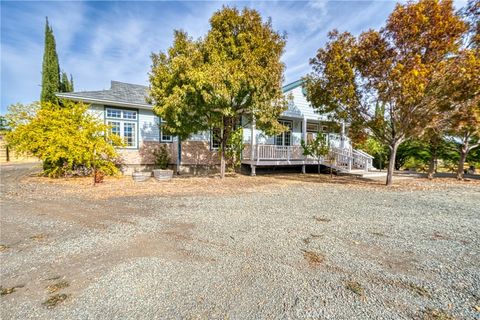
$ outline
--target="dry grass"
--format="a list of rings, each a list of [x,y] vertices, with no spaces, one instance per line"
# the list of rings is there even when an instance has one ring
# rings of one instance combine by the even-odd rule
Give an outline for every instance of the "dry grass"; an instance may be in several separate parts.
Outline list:
[[[15,291],[15,287],[5,287],[7,288],[0,287],[0,293],[3,297],[3,295],[7,295],[13,293]]]
[[[57,295],[50,296],[47,300],[42,303],[43,305],[50,309],[55,307],[60,303],[64,301],[68,298],[68,295],[66,294],[55,294]]]
[[[47,286],[46,288],[49,293],[54,293],[69,286],[69,283],[65,281],[62,281],[55,284]]]
[[[349,290],[353,292],[359,296],[363,297],[364,295],[364,290],[360,283],[356,281],[347,281],[345,285],[345,287]]]
[[[9,246],[1,244],[0,245],[0,252],[3,252],[9,249]]]
[[[12,293],[16,291],[17,288],[22,288],[25,286],[23,285],[16,285],[18,286],[11,287],[7,287],[5,288],[0,286],[0,295],[7,295]]]
[[[308,251],[304,250],[304,255],[303,253],[304,258],[309,264],[311,266],[317,266],[321,264],[325,259],[325,257],[323,254],[311,251]]]
[[[303,242],[306,244],[312,243],[310,242],[316,239],[318,239],[322,237],[321,235],[314,234],[310,234],[310,236],[308,237],[303,239]]]
[[[429,291],[422,287],[411,283],[409,283],[405,285],[407,288],[416,294],[423,297],[431,298],[431,295]]]
[[[331,220],[331,219],[323,217],[318,217],[314,216],[313,218],[318,222],[330,222]]]
[[[37,234],[35,235],[30,237],[31,240],[36,241],[42,241],[46,240],[47,236],[45,234],[41,233],[42,234]]]
[[[444,311],[442,310],[438,310],[427,308],[423,313],[423,319],[426,320],[453,320],[456,319]]]
[[[448,178],[440,178],[431,180],[416,178],[396,178],[394,186],[387,188],[384,184],[384,180],[369,180],[346,176],[335,176],[331,179],[328,175],[306,174],[273,174],[261,175],[253,177],[239,174],[231,174],[222,180],[218,175],[202,176],[175,176],[171,181],[159,182],[152,178],[145,182],[134,182],[130,176],[106,177],[103,183],[92,186],[92,177],[61,179],[54,179],[43,177],[28,177],[22,180],[28,184],[42,184],[60,186],[65,195],[76,194],[92,199],[108,199],[113,197],[132,196],[132,193],[136,196],[159,196],[222,195],[268,191],[293,185],[304,184],[310,184],[314,186],[319,184],[344,186],[350,189],[373,189],[397,191],[402,190],[407,191],[436,189],[441,190],[445,189],[447,185],[456,184],[480,185],[480,180],[466,182]]]

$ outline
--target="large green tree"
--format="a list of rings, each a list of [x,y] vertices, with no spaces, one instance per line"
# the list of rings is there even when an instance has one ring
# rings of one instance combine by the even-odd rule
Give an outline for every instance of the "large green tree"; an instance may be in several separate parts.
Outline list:
[[[62,92],[73,92],[74,90],[73,82],[73,78],[71,74],[69,78],[66,72],[62,71],[61,74],[59,91]]]
[[[58,99],[54,94],[60,91],[60,70],[58,56],[56,50],[56,46],[55,39],[53,33],[52,27],[49,25],[48,18],[46,18],[45,31],[45,39],[43,60],[42,71],[42,88],[40,100],[42,102],[46,102],[57,103]]]
[[[339,117],[361,123],[382,143],[389,146],[390,156],[386,184],[392,185],[396,152],[398,147],[403,141],[420,136],[431,124],[438,109],[436,98],[435,73],[445,62],[446,57],[456,52],[460,45],[462,34],[466,31],[466,27],[460,16],[455,12],[451,0],[421,0],[397,5],[387,21],[386,26],[379,31],[370,30],[363,33],[357,38],[349,33],[330,32],[327,45],[319,50],[315,58],[310,61],[314,71],[307,77],[307,89],[308,97],[314,106],[322,112],[333,112]],[[379,105],[383,111],[378,113]]]
[[[65,72],[60,72],[60,68],[58,56],[56,49],[56,44],[52,28],[46,17],[44,51],[42,69],[42,86],[40,101],[45,102],[58,103],[59,101],[55,94],[58,92],[73,92],[73,79],[70,74],[70,80]]]
[[[235,8],[225,7],[214,13],[210,20],[210,29],[204,38],[194,41],[184,31],[175,31],[173,45],[168,51],[152,55],[152,66],[150,74],[150,96],[154,104],[154,111],[166,121],[166,129],[184,139],[193,133],[213,129],[217,129],[220,142],[221,174],[223,179],[225,171],[225,153],[228,141],[243,117],[255,122],[257,127],[271,133],[278,132],[284,128],[276,121],[286,106],[286,100],[283,95],[281,87],[283,79],[284,65],[280,60],[285,46],[285,37],[273,30],[270,20],[264,22],[258,11],[245,8],[241,12]]]

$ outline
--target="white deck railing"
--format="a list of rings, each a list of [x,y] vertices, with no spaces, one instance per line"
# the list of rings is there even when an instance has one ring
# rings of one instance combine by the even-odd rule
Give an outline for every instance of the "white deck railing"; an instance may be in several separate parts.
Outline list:
[[[253,153],[250,145],[246,145],[243,154],[243,159],[257,162],[257,164],[267,161],[316,161],[316,159],[312,157],[303,155],[303,149],[300,145],[288,146],[280,146],[272,145],[259,144],[255,145],[254,144]],[[373,157],[364,152],[359,150],[343,149],[332,147],[328,156],[321,159],[321,163],[325,165],[331,166],[336,169],[347,171],[351,171],[353,169],[362,169],[366,171],[370,170],[372,167],[372,161]]]

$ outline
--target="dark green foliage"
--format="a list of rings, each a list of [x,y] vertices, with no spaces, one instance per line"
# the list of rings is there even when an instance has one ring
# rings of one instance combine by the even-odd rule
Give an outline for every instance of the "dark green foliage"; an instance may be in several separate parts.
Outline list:
[[[62,71],[61,76],[60,86],[59,91],[62,92],[72,92],[74,91],[73,84],[73,78],[71,74],[69,79],[66,72]]]
[[[307,156],[312,156],[317,160],[318,166],[318,172],[320,175],[320,165],[323,158],[329,154],[330,148],[325,136],[325,135],[319,132],[314,140],[309,142],[301,141],[301,145],[303,149],[303,154]]]
[[[169,161],[170,161],[170,155],[166,145],[161,145],[159,148],[154,151],[155,163],[155,165],[159,167],[161,169],[167,169]]]
[[[55,95],[55,93],[60,91],[60,70],[54,35],[51,27],[48,22],[48,18],[46,19],[45,34],[45,43],[43,60],[42,71],[42,88],[40,100],[41,102],[45,102],[58,103],[58,99]]]
[[[225,152],[225,156],[231,170],[234,171],[241,165],[241,157],[244,146],[243,141],[243,129],[244,128],[240,127],[233,131],[229,138]]]
[[[256,123],[256,127],[265,131],[269,134],[274,134],[286,129],[276,121],[288,105],[281,88],[283,79],[284,65],[280,59],[285,47],[285,38],[274,30],[270,21],[263,21],[261,15],[255,10],[245,9],[241,11],[234,8],[223,7],[210,18],[210,29],[204,37],[198,40],[192,40],[185,31],[175,31],[173,44],[167,51],[152,55],[152,66],[150,74],[150,97],[154,107],[154,112],[166,120],[166,129],[172,134],[184,139],[194,132],[219,129],[220,176],[224,176],[226,163],[225,158],[226,147],[242,116]]]
[[[59,59],[56,50],[56,45],[53,30],[50,25],[47,17],[46,21],[45,34],[45,43],[43,60],[42,71],[42,88],[40,100],[42,102],[60,103],[55,93],[60,92],[73,92],[74,89],[73,84],[73,78],[70,74],[70,80],[66,72],[60,72]]]
[[[7,121],[5,117],[6,116],[0,116],[0,133],[3,132],[8,131],[9,128],[8,127]]]

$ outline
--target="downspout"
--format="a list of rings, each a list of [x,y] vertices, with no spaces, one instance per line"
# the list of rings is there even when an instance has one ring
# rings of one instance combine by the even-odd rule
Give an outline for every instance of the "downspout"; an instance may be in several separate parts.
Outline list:
[[[177,156],[176,167],[177,175],[181,174],[180,173],[181,157],[182,152],[181,147],[181,139],[178,135],[177,138]]]

